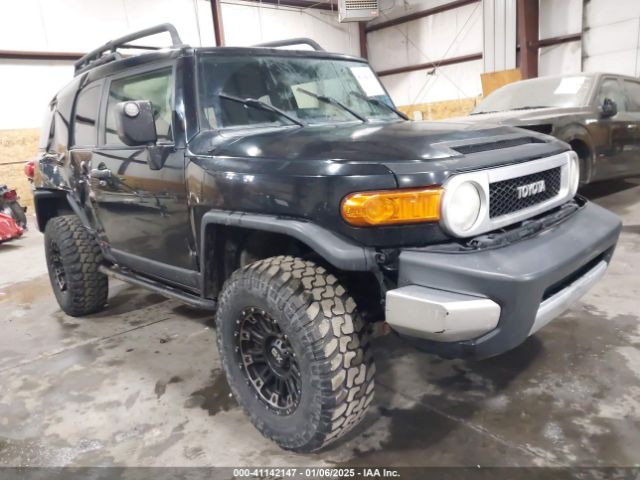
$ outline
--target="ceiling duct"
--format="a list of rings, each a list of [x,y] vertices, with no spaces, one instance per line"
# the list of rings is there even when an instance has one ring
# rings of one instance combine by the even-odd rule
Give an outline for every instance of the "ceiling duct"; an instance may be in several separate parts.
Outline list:
[[[339,22],[354,22],[369,21],[378,17],[379,13],[379,0],[339,0]]]

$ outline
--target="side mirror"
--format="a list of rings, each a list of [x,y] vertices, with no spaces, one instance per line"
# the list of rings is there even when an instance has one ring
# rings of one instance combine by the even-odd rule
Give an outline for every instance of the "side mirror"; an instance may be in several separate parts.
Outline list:
[[[127,101],[116,104],[116,123],[117,133],[121,141],[125,144],[129,146],[148,145],[156,143],[157,137],[152,104],[150,101]]]
[[[601,107],[600,108],[600,114],[602,118],[610,118],[614,116],[618,113],[618,110],[616,102],[609,98],[605,98]]]

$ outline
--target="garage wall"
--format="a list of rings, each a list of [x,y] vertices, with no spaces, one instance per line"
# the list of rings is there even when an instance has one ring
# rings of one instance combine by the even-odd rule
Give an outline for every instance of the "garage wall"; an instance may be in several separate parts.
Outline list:
[[[517,11],[516,0],[483,0],[483,54],[484,72],[493,72],[512,69],[516,68],[517,20]]]
[[[103,0],[97,1],[75,0],[22,0],[11,3],[11,8],[3,7],[0,17],[0,50],[26,50],[50,52],[86,52],[111,39],[130,32],[168,21],[175,25],[184,41],[194,45],[213,44],[214,40],[210,5],[205,0]],[[0,129],[39,127],[42,113],[51,97],[73,77],[73,62],[67,61],[57,62],[0,60],[0,71],[3,81],[0,91],[0,103],[2,110],[0,117]]]
[[[338,23],[337,14],[330,11],[314,9],[305,9],[268,5],[264,4],[258,8],[254,2],[225,1],[221,6],[226,44],[230,46],[247,46],[269,41],[300,37],[307,37],[317,41],[325,50],[360,56],[359,32],[357,23]]]
[[[491,60],[487,55],[487,39],[483,32],[483,11],[497,23],[498,18],[493,18],[497,2],[485,0],[481,2],[368,34],[370,60],[377,71],[422,63],[479,52],[485,48],[485,60]],[[480,74],[486,71],[500,70],[500,65],[479,61],[474,61],[437,69],[435,75],[427,75],[430,69],[385,77],[381,78],[398,105],[405,105],[453,100],[481,95]],[[539,0],[539,36],[541,40],[580,33],[583,29],[583,0]],[[568,74],[582,71],[583,43],[579,40],[539,49],[539,76]],[[382,0],[381,5],[382,15],[373,24],[449,3],[450,0],[405,0],[401,2]],[[628,10],[626,4],[634,4],[633,13],[621,16],[635,18],[635,30],[627,35],[627,43],[638,41],[640,0],[622,0],[616,3],[616,10]],[[608,0],[592,0],[588,3],[586,18],[597,16],[601,20],[600,8],[612,9],[612,2]],[[608,42],[598,39],[598,48],[603,48]],[[634,50],[633,68],[638,53]],[[511,65],[507,60],[503,66],[507,69]]]
[[[583,26],[583,0],[539,0],[539,36],[540,40],[574,34],[582,32]],[[582,42],[578,40],[553,46],[541,48],[539,52],[539,76],[559,75],[580,72],[582,68]]]
[[[411,65],[433,62],[437,64],[441,60],[481,52],[483,43],[482,24],[482,2],[469,5],[429,16],[396,26],[370,32],[367,37],[370,61],[375,70],[379,71]],[[437,68],[433,74],[432,68],[382,77],[383,82],[398,105],[406,105],[472,97],[481,94],[480,74],[482,70],[482,60]],[[381,16],[373,24],[415,11],[428,9],[448,2],[424,0],[420,2],[410,2],[405,6],[388,11],[384,10],[384,2]]]
[[[635,76],[640,76],[640,1],[636,0],[591,0],[585,7],[584,19],[585,23],[584,46],[584,71],[601,71],[624,74]]]
[[[429,74],[430,70],[420,70],[403,74],[391,75],[380,78],[396,104],[400,106],[404,106],[425,103],[431,103],[446,100],[456,100],[479,96],[482,91],[480,80],[480,76],[483,71],[483,60],[477,60],[438,68],[436,74]]]
[[[17,2],[4,2],[0,7],[0,49],[54,52],[86,52],[115,37],[164,22],[171,22],[176,26],[184,41],[194,45],[213,44],[214,40],[210,4],[204,0],[21,0]],[[42,113],[55,92],[73,77],[72,61],[28,61],[0,60],[0,74],[3,79],[3,87],[0,91],[0,103],[3,107],[0,116],[0,129],[39,127]],[[160,43],[165,39],[158,37]]]

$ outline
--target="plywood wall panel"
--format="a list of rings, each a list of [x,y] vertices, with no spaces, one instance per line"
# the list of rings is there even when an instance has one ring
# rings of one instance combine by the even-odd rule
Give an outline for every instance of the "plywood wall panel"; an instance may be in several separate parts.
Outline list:
[[[468,115],[478,103],[481,98],[469,98],[467,99],[462,99],[445,101],[401,107],[399,109],[413,119],[418,120],[432,121],[445,119],[464,116]]]
[[[24,129],[22,130],[0,130],[0,184],[5,184],[12,188],[16,188],[17,192],[20,197],[20,203],[28,206],[32,205],[32,197],[30,185],[24,174],[24,162],[32,158],[36,155],[39,136],[39,129]]]

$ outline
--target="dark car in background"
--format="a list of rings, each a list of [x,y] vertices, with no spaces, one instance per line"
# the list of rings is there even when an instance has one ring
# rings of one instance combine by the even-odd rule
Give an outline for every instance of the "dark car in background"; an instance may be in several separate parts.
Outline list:
[[[640,80],[632,77],[602,73],[581,73],[567,76],[538,78],[516,82],[505,86],[488,95],[465,120],[481,123],[516,126],[551,135],[570,144],[580,158],[582,184],[613,178],[640,174]]]

